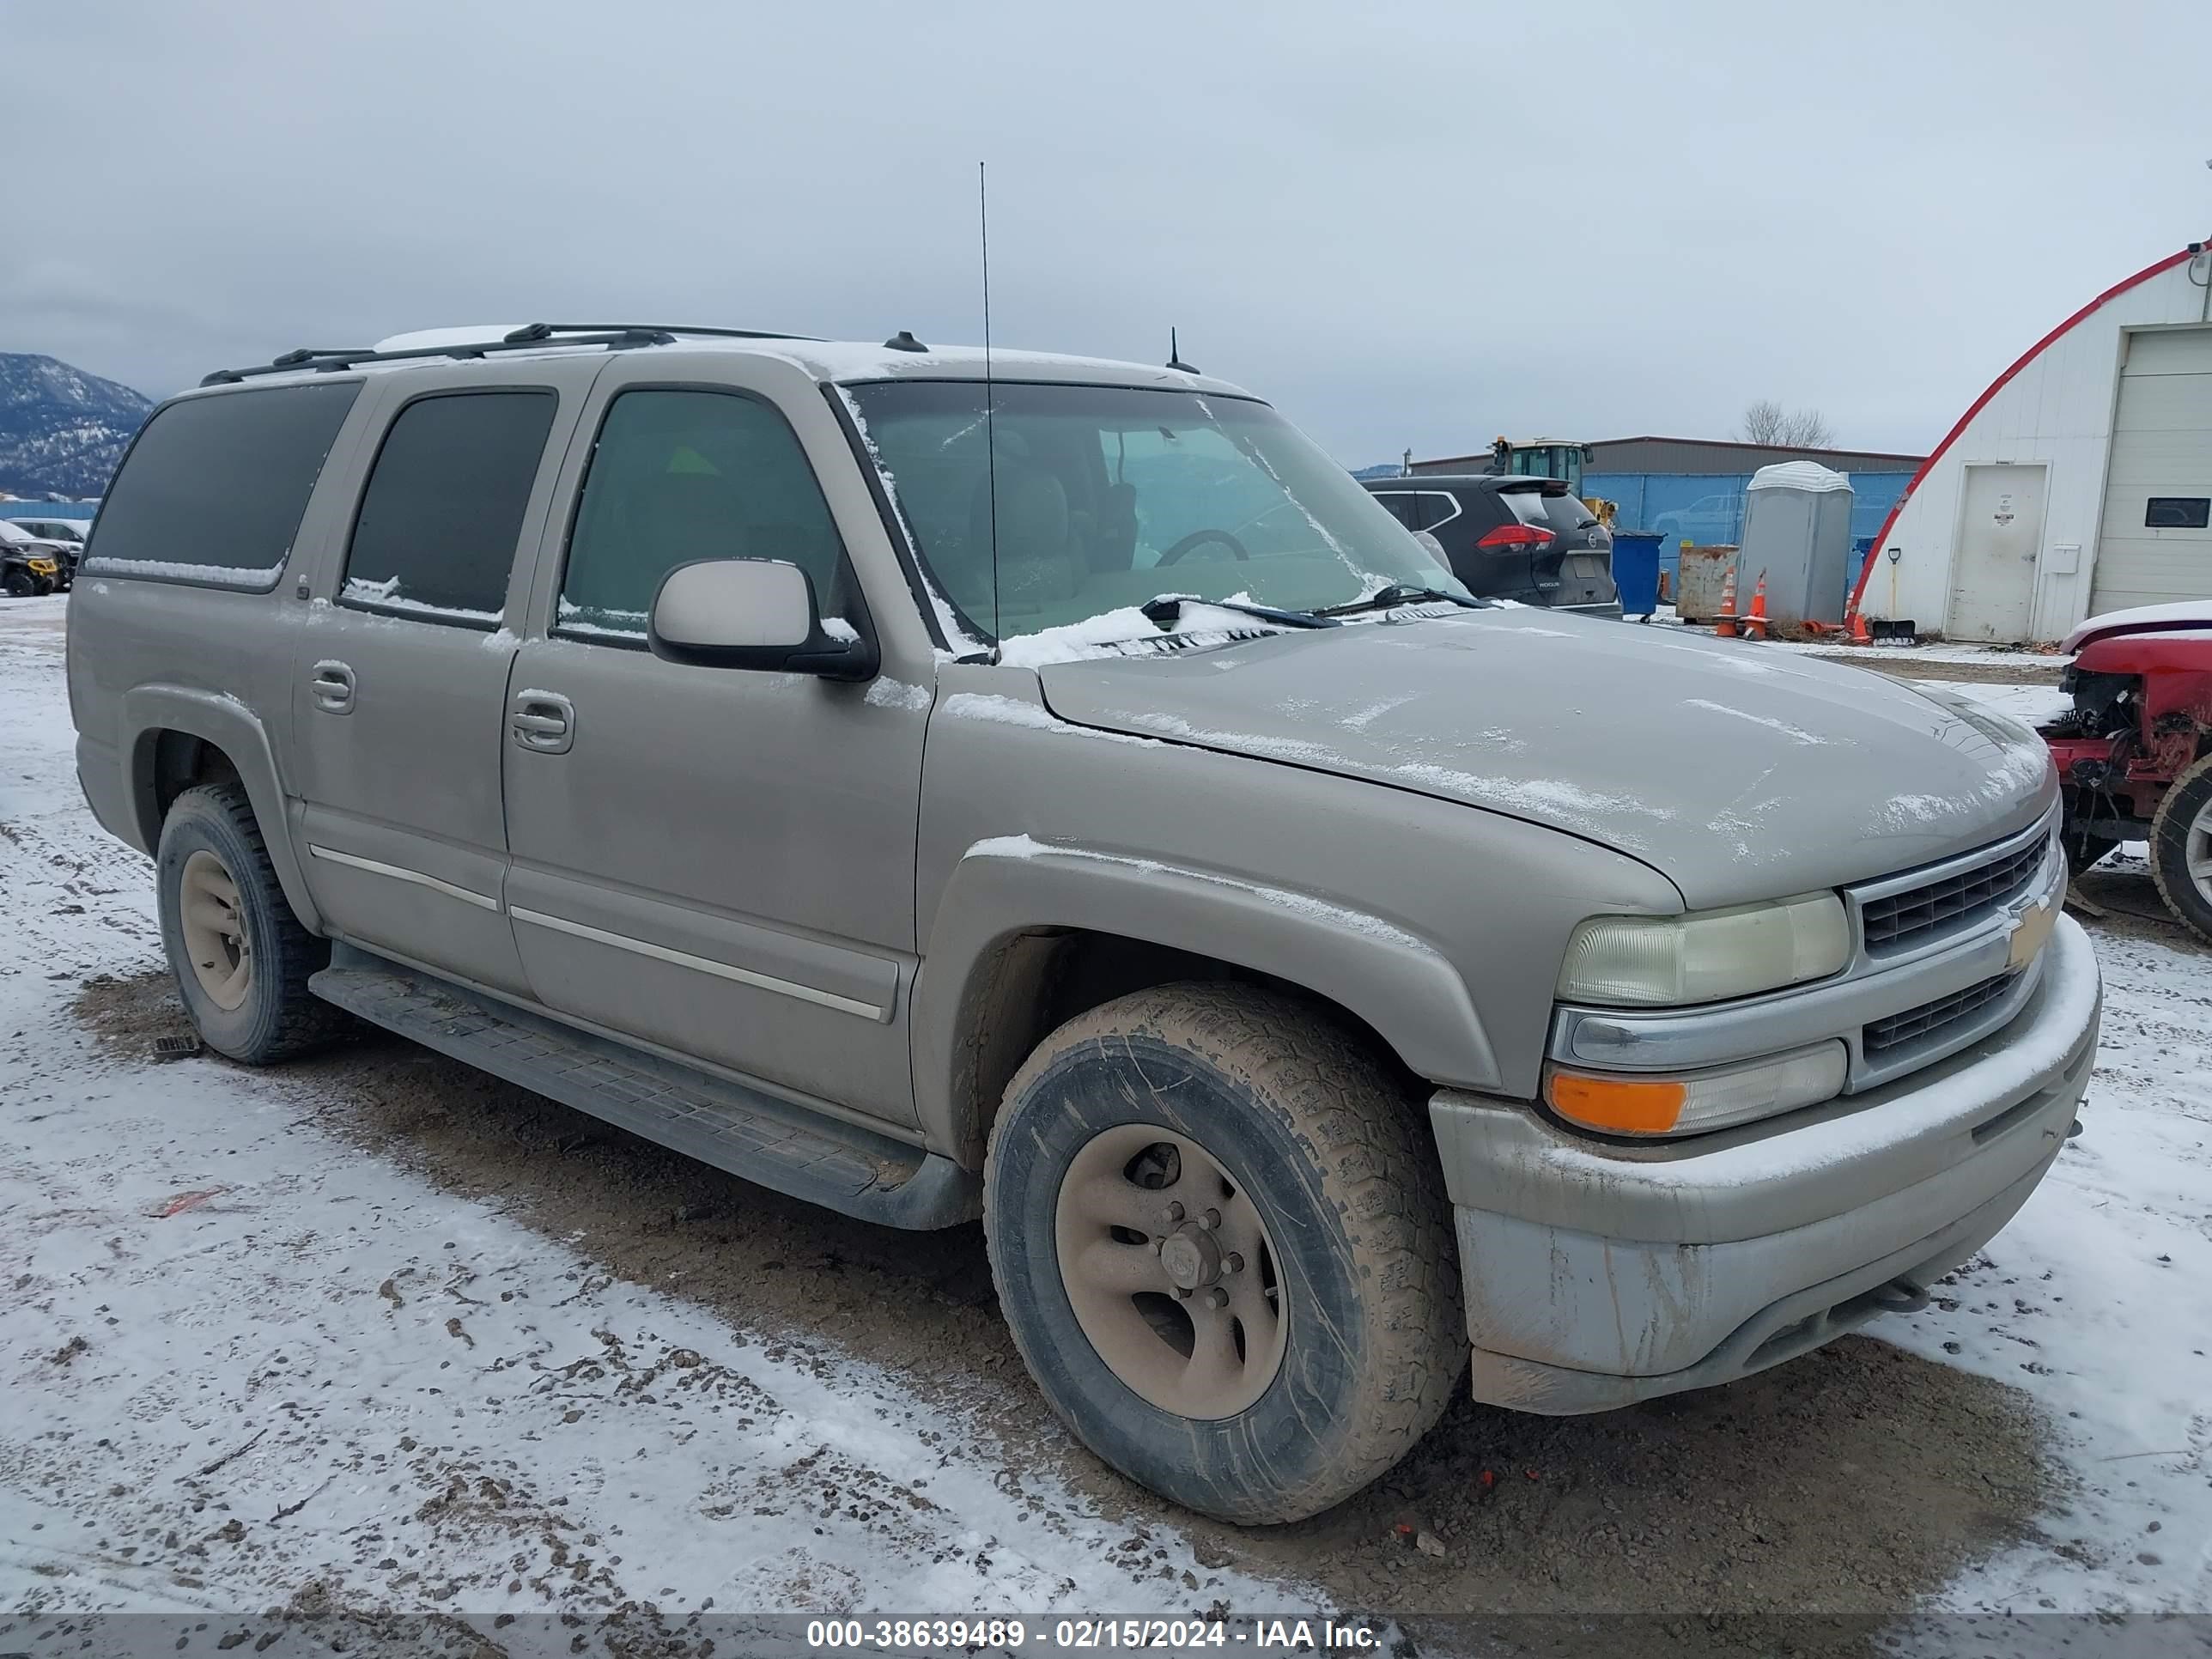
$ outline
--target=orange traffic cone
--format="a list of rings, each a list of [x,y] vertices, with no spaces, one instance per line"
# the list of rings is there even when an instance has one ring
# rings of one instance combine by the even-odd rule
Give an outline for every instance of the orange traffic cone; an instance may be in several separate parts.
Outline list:
[[[1766,586],[1766,572],[1762,568],[1756,584],[1750,609],[1745,622],[1744,636],[1753,641],[1765,641],[1768,636],[1765,589]]]
[[[1863,646],[1871,646],[1872,641],[1868,622],[1863,611],[1854,610],[1849,619],[1849,640],[1851,644]]]
[[[1739,636],[1735,613],[1736,596],[1736,578],[1735,567],[1732,563],[1725,573],[1720,611],[1716,619],[1716,637],[1732,638]]]

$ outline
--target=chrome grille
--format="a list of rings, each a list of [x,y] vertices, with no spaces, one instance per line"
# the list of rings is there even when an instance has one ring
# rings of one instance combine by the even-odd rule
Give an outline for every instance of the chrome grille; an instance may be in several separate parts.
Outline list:
[[[1863,1026],[1863,1048],[1870,1057],[1938,1031],[1955,1021],[1965,1018],[2004,995],[2014,976],[2008,972],[1996,975],[1956,993]]]
[[[2021,892],[2033,881],[2048,854],[2048,841],[2040,836],[2028,844],[1972,867],[1906,890],[1863,902],[1861,910],[1865,949],[1869,956],[1880,957],[1910,947],[1940,930],[1948,931],[1996,909]]]

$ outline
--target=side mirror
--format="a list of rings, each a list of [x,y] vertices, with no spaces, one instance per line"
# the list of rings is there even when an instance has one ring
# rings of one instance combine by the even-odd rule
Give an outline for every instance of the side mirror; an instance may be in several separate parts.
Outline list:
[[[811,674],[835,680],[866,680],[878,672],[880,656],[874,641],[839,619],[823,622],[807,573],[787,562],[751,559],[699,561],[675,568],[663,579],[651,609],[647,637],[653,653],[666,660],[693,665]]]

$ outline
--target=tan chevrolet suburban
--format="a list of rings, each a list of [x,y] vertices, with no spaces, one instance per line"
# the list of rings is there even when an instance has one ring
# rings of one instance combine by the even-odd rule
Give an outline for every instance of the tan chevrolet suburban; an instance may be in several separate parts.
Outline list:
[[[2094,1054],[2100,978],[2063,897],[2055,781],[2041,744],[2016,724],[1913,685],[1753,648],[1470,599],[1426,547],[1262,401],[1193,370],[889,342],[882,348],[672,326],[532,326],[443,332],[217,374],[152,415],[104,501],[71,607],[68,665],[83,790],[106,829],[155,857],[164,941],[191,1018],[218,1054],[264,1064],[362,1018],[764,1185],[890,1228],[981,1224],[1006,1316],[1043,1395],[1098,1455],[1180,1503],[1244,1523],[1310,1516],[1386,1471],[1432,1424],[1469,1369],[1479,1399],[1537,1413],[1587,1413],[1743,1376],[1924,1296],[2017,1211],[2071,1132]]]

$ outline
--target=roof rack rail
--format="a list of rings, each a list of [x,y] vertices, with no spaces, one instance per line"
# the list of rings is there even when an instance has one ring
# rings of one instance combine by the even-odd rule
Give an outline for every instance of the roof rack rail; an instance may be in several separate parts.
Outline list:
[[[572,346],[599,345],[611,349],[674,343],[680,334],[758,339],[803,339],[811,337],[770,331],[708,327],[672,327],[653,325],[572,325],[540,323],[526,325],[495,339],[391,349],[299,348],[281,355],[268,364],[214,371],[202,378],[201,386],[240,383],[251,378],[308,369],[317,372],[340,372],[360,364],[436,358],[478,359],[492,352],[529,349],[549,345]]]
[[[629,330],[730,338],[811,341],[819,338],[788,331],[678,324],[632,324],[615,323],[586,324],[532,323],[506,336],[511,342],[527,338],[543,340],[553,335],[576,332],[595,333]]]

